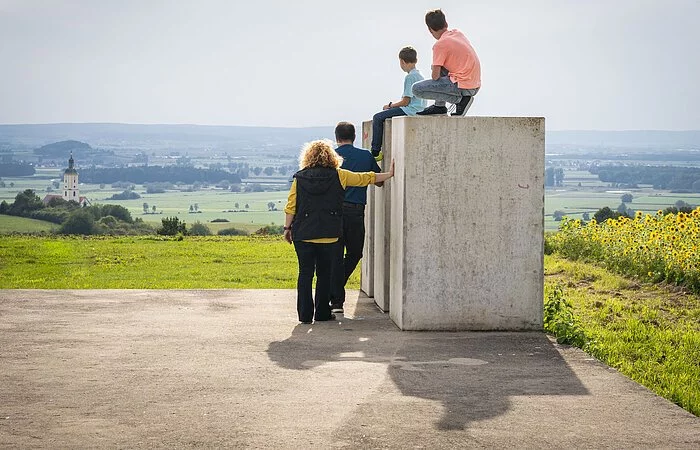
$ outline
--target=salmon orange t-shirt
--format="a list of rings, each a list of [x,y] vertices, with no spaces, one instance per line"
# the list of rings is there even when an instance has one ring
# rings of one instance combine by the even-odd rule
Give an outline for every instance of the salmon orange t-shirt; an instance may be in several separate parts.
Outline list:
[[[460,89],[473,89],[481,87],[481,73],[480,62],[475,51],[466,37],[461,31],[454,29],[445,32],[433,46],[433,60],[432,65],[437,66],[442,66],[448,71],[451,81],[456,83]]]

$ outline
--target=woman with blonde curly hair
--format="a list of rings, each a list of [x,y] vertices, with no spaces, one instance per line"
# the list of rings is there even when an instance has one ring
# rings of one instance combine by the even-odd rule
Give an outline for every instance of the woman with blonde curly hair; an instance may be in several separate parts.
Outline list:
[[[336,320],[330,309],[331,270],[334,246],[342,234],[342,208],[345,188],[349,186],[365,186],[384,182],[394,176],[394,160],[391,164],[390,171],[381,173],[367,172],[356,173],[340,168],[342,159],[334,150],[330,141],[318,140],[305,144],[300,155],[300,169],[294,176],[285,209],[286,217],[284,229],[284,238],[294,245],[298,260],[299,268],[297,287],[297,310],[300,323],[310,324],[312,320],[319,321]],[[315,303],[312,294],[312,283],[315,272],[316,284]]]

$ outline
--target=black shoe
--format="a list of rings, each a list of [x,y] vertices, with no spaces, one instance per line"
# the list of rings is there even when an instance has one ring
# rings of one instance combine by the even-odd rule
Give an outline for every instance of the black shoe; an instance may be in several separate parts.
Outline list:
[[[328,318],[324,319],[315,318],[316,323],[317,322],[326,321],[331,321],[336,320],[336,318],[335,314],[330,314],[330,315]]]
[[[311,324],[312,322],[311,320],[305,321],[307,320],[300,320],[300,323],[305,324]]]
[[[474,96],[463,96],[460,102],[456,106],[456,111],[450,116],[465,116],[471,105],[473,101]]]
[[[343,305],[339,303],[336,304],[333,304],[330,306],[332,314],[333,313],[340,314],[344,314]]]
[[[423,110],[416,113],[418,115],[443,115],[447,114],[447,108],[444,106],[439,106],[431,105]]]

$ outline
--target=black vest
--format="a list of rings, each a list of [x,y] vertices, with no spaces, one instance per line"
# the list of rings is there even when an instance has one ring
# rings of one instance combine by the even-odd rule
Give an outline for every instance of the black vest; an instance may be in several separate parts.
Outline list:
[[[308,240],[322,238],[339,238],[342,234],[342,205],[345,193],[336,168],[314,167],[301,170],[294,175],[296,182],[296,212],[292,225],[292,235],[294,241]]]

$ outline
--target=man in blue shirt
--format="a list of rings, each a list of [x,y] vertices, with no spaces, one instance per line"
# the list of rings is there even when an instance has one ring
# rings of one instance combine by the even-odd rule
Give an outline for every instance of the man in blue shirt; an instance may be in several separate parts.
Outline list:
[[[331,313],[343,313],[343,306],[345,299],[345,285],[362,257],[365,236],[364,219],[364,211],[366,203],[366,187],[348,187],[345,192],[343,207],[343,233],[337,244],[332,270],[331,303]],[[336,151],[343,159],[342,169],[357,172],[382,172],[370,151],[353,146],[356,134],[354,125],[348,122],[339,122],[334,130],[338,147]],[[377,183],[378,187],[384,183]]]

